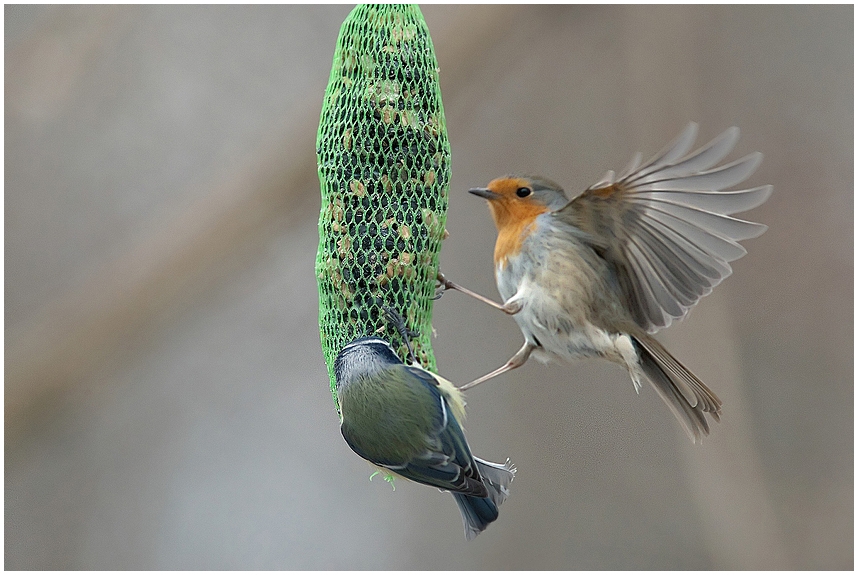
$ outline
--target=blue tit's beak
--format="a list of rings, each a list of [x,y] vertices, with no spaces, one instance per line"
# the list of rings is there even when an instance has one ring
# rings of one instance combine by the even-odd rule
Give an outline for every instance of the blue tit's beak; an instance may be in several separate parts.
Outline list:
[[[472,194],[479,196],[487,200],[493,200],[500,199],[501,195],[487,188],[472,188],[467,191]]]

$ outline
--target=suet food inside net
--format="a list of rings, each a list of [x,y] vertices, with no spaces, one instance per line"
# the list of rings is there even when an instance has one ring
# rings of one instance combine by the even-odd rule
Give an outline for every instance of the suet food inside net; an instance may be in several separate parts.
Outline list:
[[[441,242],[444,237],[450,174],[450,153],[440,92],[437,63],[429,32],[419,8],[412,5],[358,5],[344,21],[337,41],[331,74],[324,98],[317,140],[317,159],[322,198],[316,271],[319,289],[321,341],[333,393],[335,385],[333,362],[338,352],[351,340],[366,335],[379,335],[390,341],[402,360],[407,358],[407,347],[385,317],[381,306],[392,306],[405,320],[407,327],[418,335],[412,342],[417,359],[427,370],[437,369],[430,341],[432,308]]]

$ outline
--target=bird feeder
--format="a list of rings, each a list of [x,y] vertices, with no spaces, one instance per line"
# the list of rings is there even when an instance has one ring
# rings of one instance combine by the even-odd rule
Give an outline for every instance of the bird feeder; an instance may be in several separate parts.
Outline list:
[[[432,311],[441,242],[445,234],[451,158],[440,91],[437,62],[429,32],[421,12],[415,5],[359,5],[346,17],[338,37],[329,81],[324,97],[317,140],[317,158],[322,200],[319,223],[319,245],[315,267],[319,291],[319,319],[321,343],[336,404],[333,360],[346,343],[364,335],[378,335],[388,340],[404,361],[408,351],[400,335],[388,325],[381,306],[394,307],[416,335],[412,342],[417,360],[428,370],[437,370],[430,340]]]

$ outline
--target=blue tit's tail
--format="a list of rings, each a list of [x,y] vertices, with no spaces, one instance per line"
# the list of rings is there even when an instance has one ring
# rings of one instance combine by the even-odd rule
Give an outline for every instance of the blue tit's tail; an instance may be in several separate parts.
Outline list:
[[[489,498],[480,498],[472,496],[463,495],[459,493],[452,493],[462,515],[465,529],[465,536],[468,541],[472,540],[480,533],[487,528],[487,526],[498,518],[498,506]]]
[[[455,499],[463,518],[466,539],[470,541],[487,528],[489,524],[497,519],[499,513],[498,506],[502,504],[509,495],[509,486],[515,476],[516,468],[508,461],[504,464],[498,464],[485,461],[475,457],[477,468],[488,491],[488,497],[483,498],[453,493]]]
[[[489,498],[499,507],[509,495],[509,486],[515,476],[517,469],[508,459],[504,464],[499,464],[490,462],[474,457],[479,472],[487,489]]]

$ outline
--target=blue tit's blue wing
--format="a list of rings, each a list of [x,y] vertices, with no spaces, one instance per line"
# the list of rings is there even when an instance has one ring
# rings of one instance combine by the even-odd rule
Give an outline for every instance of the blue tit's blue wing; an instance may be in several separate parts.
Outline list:
[[[430,392],[437,407],[436,425],[427,439],[427,450],[409,460],[403,468],[396,469],[397,473],[418,482],[435,486],[445,490],[480,497],[487,497],[487,492],[461,427],[440,390],[438,383],[428,372],[416,368],[404,366],[406,370]]]

